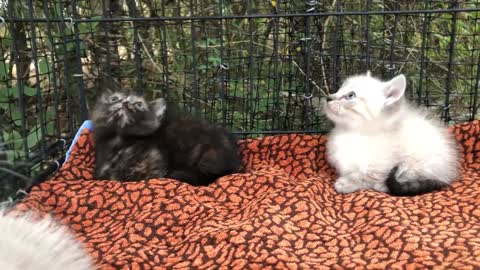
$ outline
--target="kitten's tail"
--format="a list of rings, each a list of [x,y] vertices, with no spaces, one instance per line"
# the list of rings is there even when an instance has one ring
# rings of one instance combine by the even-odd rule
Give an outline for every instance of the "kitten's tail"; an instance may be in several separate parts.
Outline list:
[[[396,173],[398,169],[398,166],[395,166],[390,172],[386,180],[386,185],[392,195],[399,196],[412,196],[424,194],[430,192],[441,189],[441,188],[446,186],[446,184],[442,182],[435,180],[428,179],[416,180],[418,179],[403,182],[399,182],[396,177]]]

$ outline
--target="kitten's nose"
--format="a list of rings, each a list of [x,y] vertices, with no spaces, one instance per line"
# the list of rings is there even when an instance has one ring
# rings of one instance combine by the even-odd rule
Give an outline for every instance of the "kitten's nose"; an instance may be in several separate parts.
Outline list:
[[[123,108],[128,109],[128,102],[124,101],[122,104]]]
[[[327,102],[333,101],[334,99],[332,95],[328,95],[330,96],[327,96]]]

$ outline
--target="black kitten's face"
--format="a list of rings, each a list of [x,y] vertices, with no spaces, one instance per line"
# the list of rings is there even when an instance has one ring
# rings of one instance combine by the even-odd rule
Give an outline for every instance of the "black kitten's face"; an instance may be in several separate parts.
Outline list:
[[[144,99],[143,97],[135,95],[129,95],[119,92],[107,93],[101,96],[94,109],[92,117],[95,125],[98,126],[109,127],[119,129],[128,129],[137,128],[139,133],[149,133],[148,130],[156,130],[160,125],[164,113],[166,109],[166,103],[164,99],[158,99],[148,103]]]

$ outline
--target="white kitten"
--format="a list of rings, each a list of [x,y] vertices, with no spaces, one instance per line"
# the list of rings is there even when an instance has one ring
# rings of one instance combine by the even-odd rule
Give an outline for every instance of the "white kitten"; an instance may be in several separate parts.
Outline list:
[[[71,236],[69,232],[50,218],[46,218],[39,220],[35,220],[28,215],[16,217],[5,215],[3,208],[0,212],[0,269],[5,270],[85,270],[95,269],[90,258],[83,250],[78,241]]]
[[[366,75],[352,76],[345,81],[337,93],[328,97],[325,109],[328,118],[332,120],[335,124],[327,144],[328,160],[336,169],[339,176],[335,183],[335,189],[341,193],[349,193],[362,189],[371,189],[400,196],[421,194],[438,189],[451,183],[457,176],[457,167],[458,153],[453,139],[443,126],[436,121],[427,118],[426,113],[410,106],[403,98],[406,86],[406,79],[404,75],[400,75],[385,83],[372,77],[368,71]]]

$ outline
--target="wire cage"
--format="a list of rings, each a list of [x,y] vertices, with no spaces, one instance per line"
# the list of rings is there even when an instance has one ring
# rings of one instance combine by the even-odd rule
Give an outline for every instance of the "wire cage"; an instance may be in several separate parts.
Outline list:
[[[478,118],[478,92],[480,73],[480,1],[327,0],[290,1],[284,0],[245,1],[201,0],[0,0],[0,92],[1,154],[0,201],[10,197],[18,190],[29,186],[32,178],[41,181],[60,166],[66,149],[80,124],[88,118],[88,112],[96,96],[107,88],[139,92],[150,98],[163,96],[176,101],[194,114],[203,116],[215,124],[224,126],[243,137],[295,132],[308,133],[328,131],[331,126],[321,112],[321,98],[337,90],[346,76],[371,70],[375,75],[386,78],[402,73],[408,77],[408,98],[429,108],[448,125]]]

